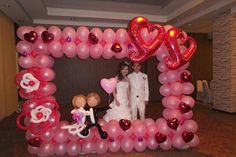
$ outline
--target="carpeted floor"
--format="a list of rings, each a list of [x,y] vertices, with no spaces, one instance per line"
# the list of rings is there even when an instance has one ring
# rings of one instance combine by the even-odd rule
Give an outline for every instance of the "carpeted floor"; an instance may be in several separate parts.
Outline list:
[[[236,114],[233,115],[222,112],[216,111],[211,109],[205,104],[197,103],[194,109],[194,115],[193,119],[197,121],[199,125],[199,129],[198,134],[200,138],[201,142],[198,147],[186,150],[177,150],[163,151],[159,149],[152,151],[148,150],[142,153],[138,153],[134,151],[131,153],[123,153],[122,151],[115,153],[108,153],[98,156],[119,157],[131,156],[142,157],[206,157],[236,157]],[[28,153],[27,150],[27,143],[25,139],[25,131],[18,129],[15,123],[15,120],[18,114],[15,113],[10,116],[4,119],[0,123],[0,157],[26,157],[35,156]],[[147,107],[147,112],[146,116],[151,118],[156,119],[161,116],[161,113],[163,108],[160,103],[150,103]],[[71,106],[61,105],[60,112],[61,110],[61,120],[71,120],[70,113]],[[97,156],[97,154],[82,155],[88,157],[93,157]]]

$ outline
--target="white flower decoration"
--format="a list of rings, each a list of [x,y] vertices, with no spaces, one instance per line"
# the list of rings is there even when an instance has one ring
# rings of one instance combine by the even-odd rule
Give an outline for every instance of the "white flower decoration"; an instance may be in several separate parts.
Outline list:
[[[40,83],[41,82],[30,73],[25,73],[23,76],[21,81],[20,82],[20,86],[27,91],[25,92],[28,93],[29,93],[33,91],[37,91],[39,87]]]
[[[47,108],[41,105],[39,106],[38,106],[34,109],[31,110],[31,117],[30,121],[34,123],[38,123],[45,122],[48,120],[50,115],[51,115],[52,111],[50,108]]]

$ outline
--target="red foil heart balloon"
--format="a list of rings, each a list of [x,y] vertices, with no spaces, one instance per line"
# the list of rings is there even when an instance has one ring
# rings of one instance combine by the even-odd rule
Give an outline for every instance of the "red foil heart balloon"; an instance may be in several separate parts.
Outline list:
[[[24,35],[24,39],[29,42],[34,43],[35,43],[38,37],[36,32],[32,31],[28,33],[25,33]]]
[[[54,39],[54,35],[53,34],[48,32],[49,31],[44,31],[41,36],[42,36],[42,40],[47,43],[48,42],[50,42]]]
[[[178,29],[179,28],[172,27],[174,28],[169,29],[166,34],[165,37],[165,43],[170,55],[169,57],[166,57],[165,61],[166,67],[172,70],[173,70],[177,69],[182,66],[188,62],[195,52],[196,48],[196,43],[194,39],[190,37],[185,35],[183,31]],[[179,45],[184,45],[187,41],[189,44],[188,48],[184,51],[186,52],[181,53]],[[177,41],[177,40],[181,42],[179,44]]]
[[[192,75],[189,73],[185,71],[181,73],[180,78],[182,82],[190,82],[192,79]]]
[[[28,140],[28,144],[34,147],[40,147],[41,143],[41,139],[38,137],[33,137],[35,138],[31,138]]]
[[[155,53],[155,51],[159,48],[163,41],[165,36],[165,32],[163,27],[157,24],[150,24],[148,20],[149,19],[147,19],[143,17],[134,17],[136,18],[132,19],[128,26],[128,32],[132,41],[133,41],[139,52],[139,54],[137,55],[133,55],[133,51],[129,53],[129,58],[134,62],[142,62],[144,61]],[[141,32],[143,28],[147,28],[147,29],[149,33],[155,31],[156,29],[158,33],[157,34],[154,39],[149,41],[146,43],[142,37],[141,34]]]
[[[114,43],[111,48],[112,51],[116,53],[118,53],[122,51],[122,48],[120,44],[118,43]]]
[[[181,113],[186,113],[190,111],[192,109],[190,105],[188,105],[183,102],[182,101],[179,105],[179,110],[180,108]]]
[[[126,119],[121,119],[120,121],[119,119],[119,124],[123,131],[124,131],[128,130],[131,126],[131,121]]]
[[[167,136],[158,132],[155,134],[155,138],[157,142],[158,143],[162,143],[166,141],[167,137]]]
[[[185,131],[182,133],[183,140],[187,143],[191,141],[194,137],[194,133]]]
[[[98,43],[98,39],[96,35],[93,33],[89,33],[88,38],[90,43],[93,44],[97,44]]]
[[[179,126],[179,122],[177,118],[174,118],[170,120],[167,120],[167,125],[172,129],[177,130],[178,126]]]

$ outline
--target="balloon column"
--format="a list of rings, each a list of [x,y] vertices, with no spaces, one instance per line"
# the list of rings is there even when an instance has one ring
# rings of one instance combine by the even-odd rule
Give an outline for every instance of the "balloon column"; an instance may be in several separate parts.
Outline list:
[[[166,150],[176,148],[181,149],[185,149],[196,146],[199,142],[199,138],[196,134],[198,127],[197,123],[191,119],[193,115],[192,109],[196,102],[189,95],[193,92],[194,88],[191,82],[191,73],[187,70],[190,59],[193,55],[196,49],[196,42],[184,32],[179,29],[169,25],[163,26],[156,24],[150,24],[147,18],[141,17],[136,17],[129,22],[128,31],[124,29],[113,30],[108,28],[102,32],[99,28],[94,28],[90,30],[86,27],[82,26],[75,29],[66,26],[63,30],[56,26],[50,26],[48,29],[42,26],[33,27],[29,26],[22,26],[18,28],[17,35],[20,40],[16,46],[17,51],[20,55],[19,60],[19,64],[23,69],[16,77],[16,82],[19,87],[19,93],[22,98],[26,99],[22,106],[22,111],[17,118],[16,122],[20,129],[26,130],[25,138],[28,142],[28,151],[39,156],[62,155],[67,154],[73,156],[83,153],[96,153],[101,154],[108,151],[115,152],[121,150],[125,152],[130,152],[134,150],[141,152],[148,148],[152,150],[159,148]],[[91,129],[89,135],[84,138],[70,133],[62,127],[70,124],[66,121],[60,121],[60,114],[58,110],[59,106],[52,95],[56,92],[56,86],[51,82],[55,77],[55,73],[51,68],[54,63],[54,59],[62,57],[64,55],[69,58],[78,57],[82,59],[92,58],[97,59],[101,57],[105,59],[129,57],[133,61],[138,62],[142,62],[146,60],[151,56],[155,56],[159,62],[157,68],[161,73],[158,78],[161,84],[160,93],[164,96],[162,103],[165,108],[163,112],[163,118],[159,118],[155,120],[148,118],[143,121],[136,120],[132,121],[124,119],[117,121],[112,120],[107,122],[100,118],[99,123],[108,134],[108,139],[101,139],[97,130]],[[101,87],[110,95],[115,88],[116,84],[116,78],[102,79],[100,83]]]

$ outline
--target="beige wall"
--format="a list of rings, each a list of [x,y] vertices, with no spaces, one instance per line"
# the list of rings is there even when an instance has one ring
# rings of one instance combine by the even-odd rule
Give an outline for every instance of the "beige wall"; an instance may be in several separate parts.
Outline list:
[[[16,110],[18,102],[18,97],[17,90],[15,82],[15,76],[17,72],[16,60],[15,39],[15,32],[14,23],[5,15],[0,10],[0,119],[2,119],[7,116],[14,112]]]

